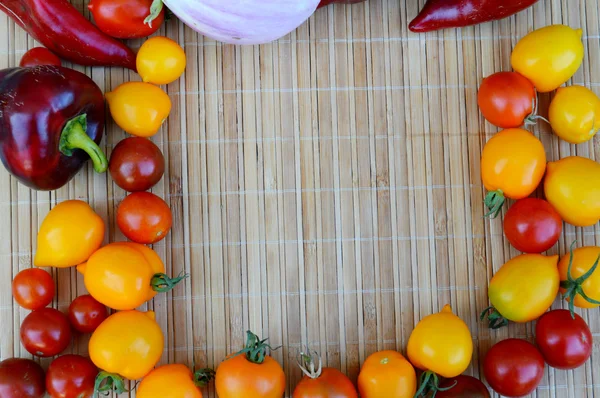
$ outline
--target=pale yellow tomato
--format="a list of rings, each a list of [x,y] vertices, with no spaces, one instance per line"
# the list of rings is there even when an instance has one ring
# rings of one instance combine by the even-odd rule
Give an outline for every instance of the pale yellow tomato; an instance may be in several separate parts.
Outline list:
[[[558,89],[549,109],[549,120],[553,130],[562,139],[573,144],[578,144],[591,140],[600,128],[600,98],[592,91],[582,86],[570,86]]]
[[[186,65],[186,56],[184,50],[174,41],[165,37],[158,36],[149,39],[143,44],[138,53],[136,59],[137,69],[144,82],[156,84],[168,84],[178,79],[184,72]]]

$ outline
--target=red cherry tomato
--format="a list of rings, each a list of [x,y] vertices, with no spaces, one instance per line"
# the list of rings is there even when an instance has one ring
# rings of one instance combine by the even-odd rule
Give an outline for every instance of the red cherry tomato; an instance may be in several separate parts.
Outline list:
[[[528,79],[515,72],[499,72],[483,79],[478,94],[478,105],[484,117],[492,124],[505,129],[521,127],[526,123],[532,123],[535,118],[531,116],[535,110],[535,106],[537,99],[534,86]]]
[[[158,183],[164,174],[165,163],[163,155],[159,148],[149,139],[141,137],[131,137],[123,140],[117,144],[111,155],[109,165],[109,170],[112,178],[119,187],[130,192],[146,191]]]
[[[579,315],[575,314],[575,319],[572,318],[570,311],[561,309],[547,312],[538,320],[536,327],[536,343],[540,350],[547,364],[555,368],[562,369],[574,369],[584,364],[591,357],[593,346],[593,338],[590,329],[586,323]]]
[[[487,388],[479,379],[465,375],[461,375],[454,378],[446,379],[443,383],[439,384],[441,388],[450,388],[445,391],[438,391],[435,398],[490,398],[490,394]]]
[[[108,316],[108,312],[106,307],[95,299],[90,295],[83,295],[73,300],[69,307],[68,316],[70,322],[74,329],[82,333],[92,333]]]
[[[45,378],[43,369],[39,364],[29,359],[17,358],[11,358],[0,362],[0,397],[5,398],[40,398],[44,397],[45,389]]]
[[[79,355],[65,355],[55,359],[49,366],[46,376],[46,389],[52,398],[77,398],[92,397],[94,393],[95,380],[98,373],[98,369],[89,358],[86,358]]]
[[[527,253],[541,253],[549,249],[556,244],[562,231],[562,220],[560,216],[550,203],[542,199],[530,198],[519,200],[512,205],[507,212],[504,221],[504,231],[507,238],[512,245],[518,250]]]
[[[20,62],[20,67],[31,67],[41,65],[50,65],[61,66],[61,60],[54,54],[49,50],[44,47],[35,47],[26,52],[22,58]]]
[[[164,21],[164,6],[159,15],[149,24],[143,22],[150,14],[150,10],[153,0],[91,0],[88,7],[93,15],[94,20],[99,29],[108,35],[117,38],[125,39],[136,38],[143,38],[149,36],[157,31]]]
[[[521,397],[529,394],[535,390],[543,378],[545,364],[542,355],[534,345],[524,340],[516,339],[507,339],[495,344],[488,352],[484,360],[484,373],[487,381],[494,391],[502,395],[509,397]]]
[[[153,244],[163,239],[171,228],[172,222],[172,214],[167,204],[160,197],[148,192],[137,192],[129,195],[122,201],[117,210],[117,223],[120,229],[127,238],[134,242],[142,244]]]
[[[61,312],[52,308],[43,308],[32,312],[24,319],[20,329],[21,342],[27,351],[34,355],[42,357],[49,357],[57,355],[67,348],[71,340],[71,331],[69,322],[66,316]]]
[[[38,268],[30,268],[19,272],[15,277],[12,283],[12,293],[15,300],[20,306],[26,309],[33,310],[44,308],[51,303],[55,293],[55,286],[51,275],[47,272]]]

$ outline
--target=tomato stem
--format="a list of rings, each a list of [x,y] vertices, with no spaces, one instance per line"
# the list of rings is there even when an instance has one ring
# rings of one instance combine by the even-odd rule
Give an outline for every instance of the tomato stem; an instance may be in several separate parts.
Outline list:
[[[567,272],[567,280],[561,281],[560,285],[566,291],[563,295],[563,299],[567,298],[569,305],[569,310],[573,319],[575,319],[575,307],[574,302],[577,295],[579,295],[585,300],[592,304],[600,305],[600,301],[593,299],[586,294],[582,286],[584,282],[592,276],[598,267],[600,260],[600,254],[598,257],[592,267],[587,272],[576,279],[572,278],[572,268],[574,256],[574,246],[577,241],[573,241],[570,247],[570,254]]]
[[[189,277],[189,274],[184,274],[182,271],[178,276],[174,278],[170,278],[170,277],[163,273],[158,273],[153,276],[151,283],[152,289],[158,292],[167,292],[171,290],[180,282],[185,279]]]
[[[320,355],[315,351],[310,351],[307,346],[307,354],[301,351],[300,356],[300,360],[298,361],[298,365],[304,374],[310,378],[315,379],[321,376],[322,370],[322,361]],[[318,367],[319,368],[315,369],[315,362],[313,358],[315,356],[318,360]]]
[[[436,398],[435,397],[438,391],[447,391],[456,386],[457,382],[450,386],[442,389],[439,385],[440,381],[439,376],[434,372],[429,370],[421,374],[419,381],[419,388],[415,394],[413,398],[423,397],[427,397],[429,393],[432,393],[432,398]]]
[[[498,329],[502,327],[507,326],[509,322],[499,311],[492,306],[490,306],[483,311],[480,316],[480,320],[483,321],[487,316],[488,320],[488,324],[489,328],[494,329]]]
[[[94,391],[100,393],[109,392],[113,391],[117,394],[121,394],[130,391],[125,388],[125,383],[123,377],[117,374],[111,373],[104,371],[100,371],[95,380]]]
[[[163,8],[163,4],[162,0],[154,0],[151,5],[150,8],[150,14],[143,20],[144,24],[148,24],[152,29],[152,21],[158,17]]]
[[[195,371],[193,380],[195,385],[200,388],[205,386],[214,378],[215,374],[216,374],[214,370],[210,368],[205,368]]]
[[[497,217],[501,211],[503,205],[505,201],[505,197],[502,190],[497,190],[493,191],[489,191],[485,197],[484,202],[489,211],[484,217],[489,217],[493,219]]]
[[[281,346],[273,348],[265,342],[269,339],[267,338],[261,340],[257,335],[252,332],[248,330],[247,333],[247,340],[245,348],[234,354],[231,358],[235,357],[242,354],[245,354],[246,359],[250,362],[257,364],[262,364],[268,354],[266,350],[274,351],[282,347]]]

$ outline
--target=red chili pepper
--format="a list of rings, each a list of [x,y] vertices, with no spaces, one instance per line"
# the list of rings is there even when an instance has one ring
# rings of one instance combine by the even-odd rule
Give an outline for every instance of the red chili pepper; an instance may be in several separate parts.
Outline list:
[[[58,66],[43,65],[34,67],[5,69],[0,71],[0,159],[8,171],[25,185],[38,190],[53,190],[64,186],[82,167],[91,156],[96,172],[104,172],[108,165],[107,159],[98,145],[102,139],[105,119],[105,105],[102,93],[98,86],[87,76],[74,70]]]
[[[332,4],[336,3],[343,4],[350,4],[359,3],[364,1],[366,0],[321,0],[320,4],[318,5],[318,9],[319,8]]]
[[[419,14],[409,25],[409,29],[414,32],[425,32],[448,28],[452,28],[463,27],[505,18],[515,14],[529,7],[539,0],[428,0]]]
[[[41,43],[54,53],[67,60],[81,65],[96,66],[122,66],[136,71],[136,55],[132,50],[122,43],[102,32],[89,21],[66,0],[0,0],[0,8],[35,39]]]

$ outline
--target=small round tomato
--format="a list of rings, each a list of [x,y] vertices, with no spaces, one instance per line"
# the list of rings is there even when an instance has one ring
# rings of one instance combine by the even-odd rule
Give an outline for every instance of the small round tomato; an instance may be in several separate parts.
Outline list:
[[[359,398],[354,386],[348,377],[338,370],[334,368],[323,368],[320,357],[315,353],[312,355],[301,353],[301,362],[299,365],[304,374],[304,376],[295,389],[293,393],[293,398],[327,398],[331,397],[342,398]],[[315,363],[313,356],[318,357],[318,368],[315,370]]]
[[[35,268],[30,268],[19,272],[15,277],[12,284],[12,293],[15,300],[20,306],[26,309],[33,310],[44,308],[51,303],[55,293],[55,286],[51,275],[47,272],[41,269]]]
[[[156,84],[168,84],[178,79],[184,72],[186,65],[186,56],[184,50],[174,41],[166,37],[157,36],[149,39],[141,46],[136,59],[137,69],[144,82]]]
[[[415,395],[417,383],[415,370],[411,364],[397,351],[388,350],[374,353],[367,358],[361,368],[358,378],[358,390],[362,398],[378,398],[384,396],[388,398],[410,398]]]
[[[182,397],[189,398],[202,398],[202,394],[199,388],[207,384],[214,375],[214,371],[210,369],[203,369],[193,374],[187,366],[180,364],[171,364],[158,367],[145,376],[139,385],[136,396],[138,398],[153,398],[157,397],[164,398],[178,398]]]
[[[132,135],[143,137],[149,137],[155,135],[169,115],[172,107],[171,101],[169,97],[163,90],[156,86],[149,83],[139,82],[129,82],[120,85],[114,90],[105,94],[106,99],[108,103],[111,115],[116,124],[128,133]]]
[[[71,331],[69,322],[66,316],[61,312],[52,308],[43,308],[32,312],[23,320],[20,330],[20,335],[21,341],[26,350],[34,355],[42,357],[49,357],[57,355],[66,349],[71,341]]]
[[[489,191],[485,199],[485,203],[489,210],[488,216],[496,217],[500,212],[505,198],[522,199],[527,197],[534,192],[542,180],[546,167],[546,156],[544,147],[540,140],[527,130],[518,128],[504,130],[494,135],[487,143],[482,151],[481,168],[482,178],[485,188]]]
[[[582,86],[559,87],[549,107],[549,120],[553,130],[561,139],[573,144],[579,144],[591,140],[600,128],[600,98],[592,91]]]
[[[164,21],[164,8],[161,7],[160,11],[155,15],[151,15],[151,7],[154,0],[91,0],[88,7],[92,14],[95,22],[99,29],[106,34],[113,37],[123,39],[141,38],[149,36],[157,31]]]
[[[489,76],[483,80],[478,92],[478,105],[485,119],[493,125],[503,128],[515,128],[523,126],[525,124],[535,124],[535,110],[537,98],[534,86],[530,81],[521,75],[515,72],[499,72]]]
[[[511,244],[518,250],[527,253],[540,253],[546,251],[556,244],[562,231],[562,220],[560,216],[552,206],[545,200],[534,198],[527,198],[519,200],[510,207],[505,216],[504,221],[504,233]]]
[[[144,191],[148,190],[157,184],[164,174],[165,162],[162,152],[153,142],[148,139],[140,137],[130,137],[119,142],[112,152],[109,164],[109,170],[112,177],[116,184],[121,188],[127,191],[132,192]]]
[[[120,229],[127,238],[135,242],[143,244],[152,244],[164,239],[171,227],[172,223],[172,214],[166,202],[154,194],[147,192],[137,192],[129,195],[122,201],[117,210],[117,223]]]
[[[26,52],[22,58],[20,62],[20,67],[32,67],[42,65],[50,65],[61,66],[61,61],[58,57],[45,47],[35,47]]]
[[[564,25],[551,25],[530,32],[519,41],[513,50],[511,57],[511,63],[514,70],[532,81],[538,91],[543,93],[552,91],[556,89],[572,77],[579,68],[582,62],[584,54],[584,47],[582,41],[582,29],[576,30]]]
[[[528,322],[538,318],[549,309],[558,294],[560,279],[557,266],[558,256],[546,256],[539,254],[523,254],[512,259],[503,265],[493,277],[488,288],[488,295],[492,306],[484,311],[481,316],[482,321],[487,315],[489,319],[489,326],[494,329],[507,325],[509,321],[520,323]],[[492,312],[488,313],[491,308]]]
[[[490,394],[487,388],[480,380],[470,376],[464,375],[460,375],[453,378],[447,379],[440,384],[440,391],[436,394],[436,398],[490,398]]]
[[[86,358],[79,355],[65,355],[55,359],[49,366],[46,376],[46,389],[52,398],[89,398],[94,395],[95,380],[99,371],[89,358]]]
[[[19,358],[10,358],[0,362],[0,397],[5,398],[40,398],[44,397],[45,389],[45,378],[43,369],[39,364],[29,359]]]
[[[558,369],[574,369],[580,367],[590,358],[593,348],[593,338],[589,327],[583,319],[579,315],[575,314],[571,315],[570,311],[560,309],[547,312],[539,319],[536,325],[536,343],[547,364]]]
[[[570,156],[554,162],[548,162],[544,185],[544,190],[546,198],[566,222],[575,226],[582,227],[592,226],[600,220],[600,164],[592,160],[576,156]]]
[[[69,320],[74,329],[75,329],[81,333],[92,333],[108,316],[108,312],[106,307],[95,299],[90,295],[82,295],[73,300],[69,307],[68,314]]]
[[[595,247],[589,246],[571,250],[571,254],[562,257],[558,265],[561,283],[561,293],[567,298],[572,313],[574,314],[574,306],[581,308],[597,308],[600,304],[600,268],[598,268],[600,260],[600,247]]]
[[[540,383],[543,377],[545,364],[541,354],[534,345],[526,341],[518,339],[507,339],[495,344],[488,352],[484,359],[484,374],[487,381],[494,391],[504,396],[511,397],[519,397],[527,395],[533,392]]]

